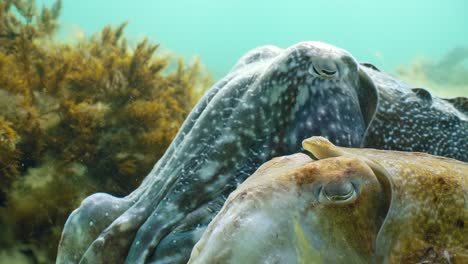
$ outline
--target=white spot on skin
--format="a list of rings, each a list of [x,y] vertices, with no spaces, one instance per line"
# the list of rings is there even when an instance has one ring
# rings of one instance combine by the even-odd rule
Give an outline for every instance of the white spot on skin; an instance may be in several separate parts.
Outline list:
[[[125,217],[121,216],[117,221],[118,221],[115,225],[119,231],[120,232],[124,232],[128,230],[132,227],[132,222],[133,222],[131,218],[127,216]]]
[[[216,144],[223,145],[233,143],[237,141],[238,137],[235,133],[227,133],[223,135],[217,140]]]
[[[203,167],[199,172],[200,178],[205,181],[210,180],[216,173],[220,168],[221,167],[219,162],[211,160],[211,161],[206,162]]]
[[[281,86],[276,85],[269,88],[270,103],[271,102],[275,102],[279,101],[280,97],[281,96],[283,91],[287,89],[285,88],[287,87]]]
[[[297,97],[297,102],[295,105],[291,114],[294,116],[308,101],[310,96],[308,87],[304,86],[300,86],[296,88],[299,90],[299,93]]]
[[[297,138],[295,134],[294,133],[290,135],[290,140],[291,144],[293,144],[297,142]]]

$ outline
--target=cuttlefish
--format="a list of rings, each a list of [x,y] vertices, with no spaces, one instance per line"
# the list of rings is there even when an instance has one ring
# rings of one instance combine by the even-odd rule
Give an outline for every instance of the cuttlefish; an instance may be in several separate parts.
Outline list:
[[[286,49],[270,46],[256,48],[242,57],[229,74],[211,88],[192,111],[168,149],[139,187],[128,196],[119,198],[103,193],[94,194],[84,200],[78,209],[72,213],[65,224],[58,252],[57,263],[183,263],[188,260],[191,250],[210,221],[222,206],[227,196],[262,164],[274,157],[301,152],[301,141],[311,136],[324,136],[339,146],[376,148],[426,152],[467,161],[468,157],[468,123],[466,98],[447,100],[435,97],[423,89],[416,89],[385,74],[369,64],[359,64],[349,52],[325,43],[308,41],[299,43]]]
[[[275,158],[265,163],[230,195],[219,213],[210,224],[200,240],[193,249],[189,263],[356,263],[468,263],[468,164],[452,159],[420,153],[337,147],[323,137],[312,137],[303,142],[305,149],[320,160],[314,160],[304,154],[297,154]]]

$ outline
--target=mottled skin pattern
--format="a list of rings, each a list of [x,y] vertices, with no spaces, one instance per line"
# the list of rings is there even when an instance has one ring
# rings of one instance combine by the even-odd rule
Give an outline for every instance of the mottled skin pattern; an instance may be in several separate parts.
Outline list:
[[[363,147],[373,147],[382,149],[426,152],[435,155],[451,157],[463,161],[468,161],[468,102],[467,98],[444,99],[433,97],[427,90],[420,88],[412,88],[407,84],[398,81],[385,74],[368,67],[362,68],[372,80],[378,91],[379,97],[379,106],[372,122],[369,127],[367,135],[363,143]]]
[[[324,138],[314,137],[304,141],[304,148],[320,159],[316,161],[303,154],[296,154],[273,159],[264,164],[229,196],[223,208],[210,224],[200,240],[193,249],[189,263],[360,263],[468,263],[468,232],[465,225],[468,220],[468,164],[455,160],[419,153],[346,148],[336,147]]]
[[[365,161],[374,171],[384,186],[389,184],[391,192],[390,207],[377,237],[375,259],[377,263],[468,263],[468,231],[465,224],[468,220],[468,164],[451,159],[420,153],[413,153],[367,149],[349,149],[336,147],[324,138],[316,137],[305,141],[303,147],[319,158],[324,158],[342,156],[353,156]],[[389,183],[384,183],[387,178]]]
[[[243,56],[229,74],[211,88],[190,114],[168,150],[145,179],[139,188],[126,197],[118,198],[102,193],[94,194],[83,201],[80,207],[71,214],[65,226],[59,247],[57,263],[182,263],[187,261],[192,247],[215,214],[221,207],[227,195],[248,177],[260,165],[273,157],[294,153],[301,150],[300,140],[313,135],[324,135],[337,145],[359,147],[370,138],[366,133],[374,132],[372,125],[376,109],[380,111],[383,104],[378,97],[380,91],[368,74],[371,70],[358,64],[347,51],[319,42],[303,42],[284,50],[273,46],[259,47]],[[460,155],[451,148],[440,149],[440,155],[453,156]],[[388,148],[406,148],[414,142],[406,142]],[[451,138],[466,137],[467,130],[461,130]],[[463,124],[466,128],[466,116],[454,110]],[[380,141],[369,141],[373,147],[384,147]],[[413,131],[425,131],[426,127],[412,127]],[[451,103],[443,102],[448,111],[452,111]],[[402,87],[402,93],[414,93]],[[382,97],[387,101],[394,97]]]

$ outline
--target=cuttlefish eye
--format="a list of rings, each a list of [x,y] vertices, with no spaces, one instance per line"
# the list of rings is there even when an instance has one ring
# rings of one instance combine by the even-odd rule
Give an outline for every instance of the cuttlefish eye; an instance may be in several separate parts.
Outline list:
[[[352,201],[356,198],[357,194],[356,188],[353,183],[348,181],[340,182],[329,183],[319,188],[318,201],[322,203],[344,203]]]
[[[322,78],[329,79],[333,78],[337,75],[338,71],[337,67],[335,64],[328,62],[323,62],[321,63],[314,63],[310,65],[309,69],[309,73],[315,76],[318,76]]]

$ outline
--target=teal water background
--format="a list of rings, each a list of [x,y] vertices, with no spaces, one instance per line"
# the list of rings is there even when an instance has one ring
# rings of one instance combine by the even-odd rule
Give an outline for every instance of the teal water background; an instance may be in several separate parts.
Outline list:
[[[364,0],[293,0],[289,1],[261,0],[165,0],[111,0],[64,0],[64,6],[61,18],[61,36],[65,38],[80,31],[90,35],[108,24],[116,25],[128,19],[127,35],[136,40],[148,36],[152,42],[161,43],[162,47],[188,58],[198,55],[217,80],[226,74],[240,56],[249,50],[260,45],[270,44],[286,47],[304,40],[318,40],[330,43],[350,51],[358,60],[372,62],[386,71],[392,72],[398,65],[408,63],[415,57],[424,56],[438,60],[448,51],[454,47],[468,45],[468,0],[402,0],[386,1]],[[54,0],[43,0],[48,6]]]

